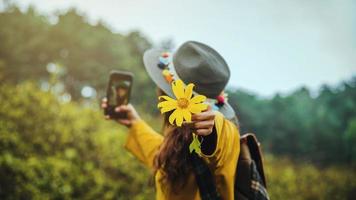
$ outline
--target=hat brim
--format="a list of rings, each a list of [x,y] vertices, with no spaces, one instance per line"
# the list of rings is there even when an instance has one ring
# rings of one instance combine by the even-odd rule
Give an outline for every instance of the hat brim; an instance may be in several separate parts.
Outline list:
[[[162,69],[158,68],[159,58],[164,50],[158,49],[150,49],[146,51],[145,52],[143,58],[145,68],[151,78],[157,86],[161,89],[169,96],[174,97],[173,92],[170,85],[166,80],[162,74]]]
[[[143,59],[145,68],[153,82],[170,97],[174,98],[174,95],[171,86],[166,80],[162,74],[162,70],[158,66],[159,58],[164,50],[160,49],[148,49],[144,54]],[[218,111],[222,113],[227,119],[231,119],[235,118],[235,113],[233,109],[227,101],[223,106],[219,107]],[[174,68],[170,70],[174,72],[175,72],[174,65],[169,66]]]

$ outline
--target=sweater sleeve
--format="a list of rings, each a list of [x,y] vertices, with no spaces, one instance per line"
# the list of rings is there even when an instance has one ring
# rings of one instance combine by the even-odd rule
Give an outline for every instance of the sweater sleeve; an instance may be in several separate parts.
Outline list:
[[[146,123],[142,119],[132,124],[129,130],[125,145],[124,144],[125,148],[141,161],[143,164],[152,169],[153,165],[154,158],[160,146],[163,141],[163,136],[156,132]]]

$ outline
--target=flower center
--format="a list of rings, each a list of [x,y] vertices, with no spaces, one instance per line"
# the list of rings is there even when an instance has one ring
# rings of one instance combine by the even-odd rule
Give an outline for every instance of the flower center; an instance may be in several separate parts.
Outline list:
[[[185,98],[179,98],[177,101],[178,107],[182,108],[183,109],[188,107],[189,103],[189,101]]]

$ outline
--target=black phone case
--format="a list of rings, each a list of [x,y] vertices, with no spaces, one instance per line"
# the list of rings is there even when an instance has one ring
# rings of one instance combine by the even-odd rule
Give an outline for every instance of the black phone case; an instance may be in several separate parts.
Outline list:
[[[104,108],[104,114],[110,116],[111,119],[123,119],[127,118],[127,113],[120,112],[116,112],[115,110],[115,106],[109,106],[109,104],[105,110]]]
[[[112,76],[124,77],[122,78],[125,80],[130,80],[131,83],[128,95],[128,101],[129,103],[132,88],[133,80],[133,74],[129,72],[121,71],[113,70],[115,71],[111,71],[110,76],[109,82],[108,84],[106,97],[109,99],[108,92],[111,82]],[[127,113],[125,112],[116,112],[115,109],[117,105],[116,106],[110,105],[108,105],[104,110],[104,115],[108,115],[110,118],[111,119],[123,119],[127,118]]]

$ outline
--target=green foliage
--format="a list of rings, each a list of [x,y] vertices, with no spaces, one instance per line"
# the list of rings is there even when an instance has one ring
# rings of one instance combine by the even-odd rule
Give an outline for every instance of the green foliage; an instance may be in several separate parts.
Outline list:
[[[351,168],[345,167],[335,166],[322,169],[316,167],[311,164],[305,163],[292,162],[291,159],[285,158],[275,158],[271,156],[267,156],[265,164],[266,166],[266,170],[268,189],[271,199],[284,199],[305,200],[328,199],[339,200],[350,199],[350,200],[354,198],[356,194],[356,170]]]
[[[132,199],[153,198],[154,192],[148,181],[151,175],[131,156],[126,153],[122,146],[125,139],[124,131],[111,122],[104,122],[101,112],[81,107],[75,103],[63,104],[59,103],[55,97],[47,92],[42,92],[32,84],[27,83],[16,86],[0,86],[0,199],[71,199],[75,198],[86,199]]]
[[[86,17],[80,14],[74,9],[69,10],[61,14],[53,14],[50,18],[40,14],[32,7],[28,8],[25,12],[21,12],[16,6],[10,6],[0,13],[0,42],[1,46],[0,51],[0,81],[14,84],[29,80],[35,80],[42,84],[50,81],[50,74],[46,68],[49,63],[58,63],[62,68],[59,79],[63,84],[66,91],[71,95],[72,99],[78,100],[82,99],[81,90],[84,86],[90,86],[96,89],[98,93],[97,97],[103,97],[110,70],[127,70],[132,71],[135,75],[134,81],[133,102],[141,102],[140,96],[143,95],[153,101],[155,93],[149,92],[154,90],[153,82],[148,77],[144,70],[142,58],[144,50],[152,46],[140,32],[135,31],[124,35],[118,33],[114,33],[106,26],[101,22],[94,24],[89,23]],[[149,106],[142,105],[147,109]]]
[[[354,122],[356,115],[356,77],[333,89],[327,86],[323,87],[318,96],[312,97],[307,88],[302,88],[289,95],[283,96],[277,94],[271,99],[261,99],[254,95],[241,91],[230,91],[229,101],[237,112],[241,125],[242,133],[247,132],[252,132],[256,133],[263,144],[266,151],[279,155],[288,155],[294,158],[309,160],[319,164],[325,164],[346,163],[355,165],[355,151],[354,146],[356,141],[354,136],[356,133]]]
[[[347,155],[346,153],[347,158],[351,163],[355,163],[356,161],[356,123],[356,118],[353,118],[353,119],[349,121],[346,132],[345,133],[344,141],[346,145],[346,149]]]

